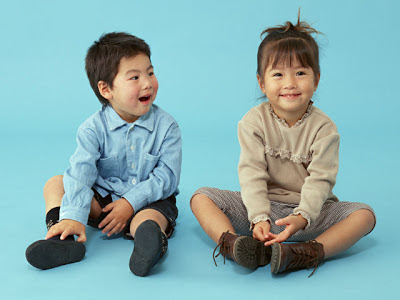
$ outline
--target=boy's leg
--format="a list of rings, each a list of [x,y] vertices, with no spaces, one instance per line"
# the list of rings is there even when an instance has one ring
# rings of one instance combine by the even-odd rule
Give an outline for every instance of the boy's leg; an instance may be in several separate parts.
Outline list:
[[[130,233],[134,240],[134,247],[129,264],[130,269],[136,276],[146,276],[152,268],[167,251],[168,244],[166,232],[169,225],[167,218],[160,212],[154,209],[144,209],[134,216],[130,225]]]
[[[254,268],[268,264],[270,260],[271,251],[271,247],[265,247],[263,243],[249,236],[237,236],[233,225],[230,219],[235,219],[236,226],[239,227],[241,232],[251,233],[248,229],[250,225],[247,219],[247,213],[242,203],[239,192],[234,192],[208,188],[202,188],[197,190],[191,200],[191,208],[199,223],[208,236],[217,244],[213,254],[215,265],[216,263],[215,259],[220,253],[225,258],[231,259],[243,266],[249,268]],[[224,213],[220,206],[225,208],[226,213],[230,213],[230,217]],[[220,246],[220,251],[215,257],[215,251]],[[215,197],[214,201],[204,194]],[[219,206],[215,203],[219,203]]]
[[[28,247],[26,251],[26,258],[30,264],[40,269],[47,269],[74,262],[80,261],[84,256],[86,250],[84,244],[75,241],[74,236],[69,236],[64,240],[60,240],[60,236],[56,236],[47,240],[40,240],[35,242]],[[46,205],[46,225],[48,229],[59,221],[59,211],[64,193],[63,180],[63,175],[59,175],[53,177],[46,182],[44,189],[44,197]],[[92,201],[91,216],[98,216],[101,212],[100,206],[96,201]]]

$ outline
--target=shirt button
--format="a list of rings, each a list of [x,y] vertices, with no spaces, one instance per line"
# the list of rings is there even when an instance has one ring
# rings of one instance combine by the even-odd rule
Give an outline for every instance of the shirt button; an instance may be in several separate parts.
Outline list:
[[[137,179],[133,178],[132,183],[134,186],[136,184],[136,180]]]
[[[133,169],[135,169],[135,164],[133,162],[131,165],[132,170]]]
[[[134,151],[135,150],[135,146],[133,145],[130,146],[131,151]]]

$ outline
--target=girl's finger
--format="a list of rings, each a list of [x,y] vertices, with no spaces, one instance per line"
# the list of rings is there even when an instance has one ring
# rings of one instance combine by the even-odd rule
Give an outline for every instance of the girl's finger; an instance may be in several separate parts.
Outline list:
[[[277,234],[269,233],[269,236],[273,239],[275,239],[279,236]]]

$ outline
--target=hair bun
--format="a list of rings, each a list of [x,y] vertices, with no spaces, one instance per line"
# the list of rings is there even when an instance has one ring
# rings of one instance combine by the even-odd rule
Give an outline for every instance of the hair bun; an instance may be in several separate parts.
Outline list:
[[[274,27],[268,28],[261,33],[261,38],[262,38],[264,34],[269,34],[273,32],[280,33],[285,33],[290,31],[295,32],[304,33],[310,35],[314,33],[316,34],[320,34],[320,32],[315,29],[311,27],[311,25],[304,21],[300,21],[300,8],[299,10],[297,23],[295,26],[292,22],[288,21],[284,24],[283,25]]]

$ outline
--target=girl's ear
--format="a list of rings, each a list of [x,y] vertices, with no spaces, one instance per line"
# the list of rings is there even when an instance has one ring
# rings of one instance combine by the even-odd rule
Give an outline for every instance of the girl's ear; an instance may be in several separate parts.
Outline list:
[[[105,99],[110,100],[112,99],[112,94],[110,89],[107,83],[103,81],[99,81],[97,85],[98,87],[99,92]]]
[[[263,80],[259,75],[258,73],[257,76],[257,80],[260,88],[264,95],[265,93],[266,95],[264,82]]]
[[[320,72],[316,77],[314,85],[314,91],[316,91],[317,90],[320,79]]]

